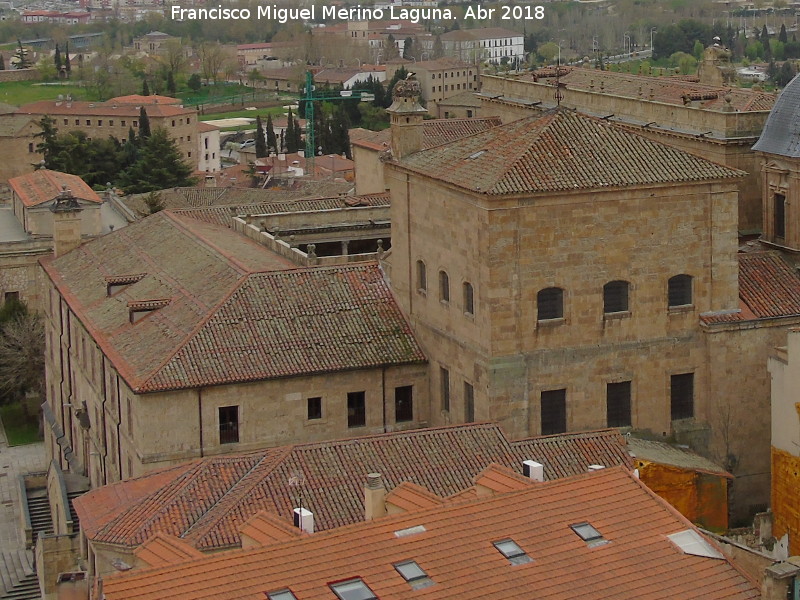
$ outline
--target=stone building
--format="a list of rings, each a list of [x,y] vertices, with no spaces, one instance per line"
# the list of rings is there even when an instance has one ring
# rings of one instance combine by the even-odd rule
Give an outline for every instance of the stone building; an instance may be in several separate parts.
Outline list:
[[[431,424],[496,419],[513,437],[608,426],[631,427],[688,443],[735,474],[733,513],[740,516],[765,505],[769,469],[767,352],[785,336],[786,326],[800,322],[800,279],[783,259],[758,250],[737,256],[737,189],[746,174],[634,133],[622,126],[562,108],[541,116],[522,119],[446,144],[424,149],[424,110],[402,91],[390,109],[393,137],[384,175],[392,196],[393,248],[384,261],[392,286],[431,362]]]
[[[436,114],[435,106],[440,102],[465,91],[475,91],[479,90],[478,79],[478,65],[451,58],[442,58],[437,60],[417,61],[412,64],[408,61],[398,60],[387,62],[386,80],[391,80],[397,70],[402,67],[416,74],[416,79],[420,82],[421,96],[426,102],[430,114]]]
[[[757,233],[761,231],[761,193],[760,160],[751,148],[758,138],[775,100],[775,95],[746,89],[702,84],[685,77],[652,77],[581,68],[562,67],[557,79],[555,67],[516,77],[481,75],[481,112],[475,116],[498,115],[506,122],[561,105],[614,122],[632,131],[735,169],[745,171],[748,175],[740,182],[738,228],[742,233]],[[560,100],[556,99],[556,83],[558,79]]]
[[[117,232],[86,243],[71,252],[41,261],[46,274],[44,301],[46,345],[47,401],[44,406],[47,452],[67,472],[88,476],[93,487],[194,458],[296,442],[323,440],[419,427],[427,423],[427,363],[375,262],[299,269],[289,261],[228,228],[164,210]]]
[[[151,129],[164,128],[176,143],[184,159],[196,170],[199,163],[199,135],[197,114],[194,109],[183,107],[178,99],[155,95],[149,96],[132,95],[113,98],[105,102],[74,101],[69,99],[39,101],[22,106],[13,113],[0,116],[0,129],[5,119],[26,117],[37,121],[46,115],[55,119],[55,127],[60,131],[83,131],[89,137],[103,137],[114,136],[124,143],[131,128],[137,133],[139,128],[140,108],[144,107],[149,119]]]

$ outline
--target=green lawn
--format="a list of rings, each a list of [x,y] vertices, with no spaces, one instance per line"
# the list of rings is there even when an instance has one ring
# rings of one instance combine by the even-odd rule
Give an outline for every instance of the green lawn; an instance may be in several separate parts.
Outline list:
[[[86,90],[78,85],[71,83],[62,85],[55,83],[52,85],[43,85],[39,82],[5,82],[0,84],[0,102],[17,106],[41,100],[56,99],[59,94],[65,95],[72,94],[72,97],[77,100],[86,98]]]
[[[7,405],[0,407],[0,415],[9,445],[14,446],[32,443],[40,441],[39,434],[39,427],[37,417],[33,416],[26,419],[20,404],[16,403],[15,404]]]

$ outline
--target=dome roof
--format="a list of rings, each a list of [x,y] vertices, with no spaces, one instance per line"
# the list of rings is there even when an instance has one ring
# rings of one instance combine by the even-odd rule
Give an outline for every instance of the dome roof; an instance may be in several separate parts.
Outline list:
[[[800,158],[800,75],[798,75],[786,86],[779,96],[767,120],[763,131],[757,143],[753,146],[753,150],[794,158]]]

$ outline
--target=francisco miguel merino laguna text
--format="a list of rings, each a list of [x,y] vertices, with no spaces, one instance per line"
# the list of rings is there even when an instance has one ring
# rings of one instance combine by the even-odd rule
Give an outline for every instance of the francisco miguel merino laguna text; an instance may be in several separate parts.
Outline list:
[[[374,7],[363,7],[359,6],[344,8],[332,6],[322,6],[322,20],[369,20],[398,19],[407,20],[417,23],[423,20],[450,20],[454,18],[450,9],[432,8],[412,8],[391,6],[388,10]],[[174,4],[171,8],[171,18],[175,20],[249,20],[253,15],[251,10],[246,8],[225,8],[221,5],[210,8],[182,8]],[[282,24],[292,21],[307,21],[316,19],[317,7],[302,8],[280,8],[274,5],[263,5],[258,7],[254,17],[258,19],[272,20]]]

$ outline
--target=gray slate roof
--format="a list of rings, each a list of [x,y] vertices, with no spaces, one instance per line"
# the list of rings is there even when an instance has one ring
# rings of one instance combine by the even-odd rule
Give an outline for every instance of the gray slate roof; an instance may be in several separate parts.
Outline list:
[[[753,146],[753,150],[794,158],[800,157],[800,75],[798,75],[784,88],[777,100],[768,118],[763,131],[757,143]]]

